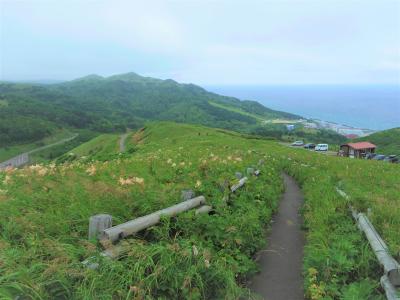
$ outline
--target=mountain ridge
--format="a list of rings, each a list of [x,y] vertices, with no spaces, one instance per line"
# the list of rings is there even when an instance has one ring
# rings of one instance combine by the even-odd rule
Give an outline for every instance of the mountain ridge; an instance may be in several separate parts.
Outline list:
[[[126,128],[136,128],[142,126],[146,121],[162,120],[204,125],[250,133],[255,128],[261,126],[258,118],[269,119],[280,118],[297,119],[301,116],[270,109],[254,101],[242,101],[236,98],[224,96],[209,92],[202,87],[192,84],[182,84],[170,79],[165,80],[141,76],[133,72],[105,77],[96,74],[92,74],[69,81],[52,84],[39,84],[0,82],[0,99],[2,103],[0,110],[0,147],[38,140],[50,134],[55,128],[64,127],[82,129],[87,129],[97,132],[103,132],[122,131]],[[224,104],[235,110],[229,110],[211,105],[210,101]],[[241,114],[240,111],[246,112],[250,115]]]

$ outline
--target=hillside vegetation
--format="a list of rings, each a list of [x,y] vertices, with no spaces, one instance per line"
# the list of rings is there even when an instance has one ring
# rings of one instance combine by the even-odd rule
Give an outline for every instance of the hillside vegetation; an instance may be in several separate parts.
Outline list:
[[[255,127],[260,126],[260,120],[278,118],[295,119],[300,118],[295,115],[269,109],[254,101],[240,101],[234,98],[217,95],[192,84],[180,84],[172,80],[163,80],[140,76],[134,73],[129,73],[105,78],[94,74],[78,79],[58,84],[42,85],[8,83],[4,82],[0,84],[0,148],[17,144],[24,144],[34,142],[50,135],[60,127],[64,127],[72,129],[88,129],[95,132],[104,132],[123,131],[127,128],[138,128],[143,125],[145,121],[154,120],[172,120],[178,122],[201,124],[214,127],[233,129],[238,131],[249,132]]]
[[[377,147],[376,152],[379,153],[389,155],[400,155],[400,128],[394,128],[388,130],[380,131],[363,138],[356,139],[356,141],[368,141],[374,143]]]
[[[307,299],[383,299],[379,288],[379,271],[373,253],[353,222],[348,210],[349,203],[361,211],[372,208],[372,220],[396,257],[400,251],[400,208],[399,204],[400,170],[397,165],[327,156],[281,146],[273,142],[228,131],[197,126],[162,122],[149,125],[128,137],[126,153],[117,154],[118,144],[114,135],[100,137],[70,152],[81,153],[62,164],[38,165],[0,173],[0,295],[4,298],[63,299],[232,299],[253,297],[246,288],[246,280],[258,269],[252,257],[265,245],[264,232],[278,203],[283,188],[280,173],[285,170],[301,183],[305,196],[303,211],[307,242],[304,261],[305,288]],[[193,189],[197,195],[204,195],[216,212],[211,215],[196,215],[190,211],[172,219],[165,218],[161,224],[125,241],[131,248],[128,254],[118,261],[103,260],[99,254],[102,248],[93,240],[87,240],[88,218],[101,212],[113,215],[115,225],[179,202],[183,189]],[[227,204],[223,199],[230,185],[236,183],[235,172],[245,173],[248,166],[258,167],[262,172],[258,178],[251,176],[245,187],[232,195]],[[92,271],[84,267],[80,262],[93,255],[101,267]],[[334,189],[338,185],[351,196],[350,200],[342,199]]]

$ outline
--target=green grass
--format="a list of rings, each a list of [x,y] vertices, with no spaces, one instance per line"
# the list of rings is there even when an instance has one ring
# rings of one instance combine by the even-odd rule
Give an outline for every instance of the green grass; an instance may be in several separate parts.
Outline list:
[[[18,155],[35,149],[44,146],[51,144],[63,139],[71,137],[74,133],[66,129],[62,129],[57,131],[52,135],[34,143],[25,144],[12,146],[8,147],[0,148],[0,161],[4,161]]]
[[[208,101],[209,104],[216,107],[220,108],[243,115],[251,117],[261,122],[266,121],[266,119],[259,116],[255,114],[250,113],[234,107],[221,104],[222,103],[217,103],[212,101]]]
[[[127,140],[127,153],[118,154],[118,135],[102,135],[73,150],[77,154],[72,161],[58,165],[47,165],[0,173],[0,295],[7,299],[22,295],[37,299],[234,299],[252,297],[244,284],[257,269],[253,256],[265,243],[264,232],[277,205],[283,188],[280,173],[285,170],[299,181],[305,196],[305,203],[302,212],[305,220],[306,246],[304,253],[305,292],[308,299],[384,299],[378,287],[381,271],[367,242],[355,225],[348,210],[349,203],[361,211],[372,208],[371,221],[388,244],[393,255],[398,259],[400,250],[400,205],[400,169],[396,165],[328,156],[282,146],[276,143],[237,133],[198,126],[163,122],[148,124],[145,129],[131,135]],[[181,190],[190,188],[204,197],[215,209],[215,215],[196,216],[191,212],[182,214],[125,241],[132,250],[119,261],[102,260],[98,255],[101,248],[96,242],[87,240],[88,218],[96,213],[108,213],[114,216],[114,224],[118,224],[179,202]],[[260,159],[265,159],[260,178],[254,178],[226,204],[222,201],[228,186],[236,182],[235,171],[245,172],[247,167],[256,165]],[[102,264],[97,271],[85,269],[80,262],[91,255]],[[132,177],[143,178],[144,184],[121,185],[121,180]],[[350,200],[341,199],[334,188],[339,185],[351,196]]]
[[[85,130],[75,130],[77,136],[71,140],[63,142],[41,150],[34,152],[29,155],[30,164],[44,163],[48,163],[56,159],[62,159],[69,156],[64,154],[71,152],[75,148],[83,144],[96,137],[97,133],[91,131]]]
[[[111,155],[118,154],[120,149],[119,148],[120,134],[103,134],[96,137],[88,142],[81,145],[71,150],[67,155],[73,154],[73,156],[80,157],[87,157],[89,156],[95,159],[106,158]]]
[[[5,107],[9,106],[8,105],[8,101],[4,100],[0,100],[0,108]]]
[[[399,260],[400,248],[400,234],[398,230],[400,226],[400,207],[399,202],[400,170],[397,166],[380,162],[317,155],[299,150],[285,150],[281,152],[281,160],[284,169],[291,174],[301,183],[306,199],[304,210],[305,225],[307,229],[307,244],[305,250],[304,264],[305,282],[307,296],[312,299],[384,299],[378,293],[377,289],[382,272],[367,242],[355,225],[349,211],[349,205],[354,206],[358,211],[366,212],[368,207],[372,209],[371,221],[388,245],[395,259]],[[350,200],[342,199],[334,189],[338,186],[344,190],[350,195]]]
[[[3,173],[0,178],[2,193],[0,197],[1,258],[0,294],[14,297],[19,294],[28,295],[34,299],[62,297],[70,299],[125,299],[133,296],[164,299],[208,299],[212,297],[232,299],[249,294],[244,285],[246,277],[257,269],[252,257],[264,244],[264,228],[277,204],[283,186],[278,171],[271,163],[262,167],[263,174],[259,179],[251,178],[246,188],[234,195],[227,206],[222,200],[227,191],[227,185],[237,181],[234,175],[236,171],[245,172],[247,166],[256,164],[264,155],[255,152],[262,141],[243,138],[238,134],[219,131],[202,127],[162,123],[149,126],[137,139],[139,143],[134,154],[110,155],[111,161],[94,161],[86,163],[80,160],[58,166],[27,168],[7,174]],[[123,222],[179,202],[181,190],[191,188],[199,195],[204,195],[217,212],[213,215],[196,216],[191,212],[183,214],[172,220],[167,220],[130,241],[133,250],[123,259],[115,262],[103,261],[98,271],[87,270],[79,262],[95,254],[101,249],[94,241],[87,241],[88,217],[98,213],[109,213],[113,215],[115,224]],[[116,145],[110,135],[110,144],[99,137],[80,148],[82,156],[92,149],[92,144]],[[132,176],[144,178],[144,185],[121,186],[119,179]],[[98,153],[94,153],[86,161],[93,159]]]

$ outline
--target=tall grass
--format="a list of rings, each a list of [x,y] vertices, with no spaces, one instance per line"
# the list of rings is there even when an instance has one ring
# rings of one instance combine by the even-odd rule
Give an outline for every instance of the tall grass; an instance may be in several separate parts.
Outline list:
[[[262,174],[258,179],[251,178],[245,188],[233,195],[227,205],[223,200],[229,186],[237,181],[234,175],[237,171],[245,172],[247,167],[256,165],[263,155],[252,150],[251,144],[255,142],[244,140],[238,135],[229,135],[200,127],[163,125],[152,126],[146,133],[147,137],[134,154],[110,155],[110,160],[98,161],[90,157],[57,166],[53,165],[28,167],[22,170],[1,173],[0,218],[0,256],[1,262],[0,291],[11,298],[22,295],[34,299],[124,299],[128,298],[147,299],[202,299],[219,298],[232,299],[249,294],[244,285],[247,276],[258,269],[251,257],[264,245],[264,230],[283,190],[279,170],[269,163],[261,167]],[[88,217],[98,213],[108,213],[113,215],[115,225],[179,202],[181,190],[191,188],[199,195],[203,195],[215,209],[214,215],[195,216],[192,212],[188,212],[151,229],[128,241],[132,250],[119,261],[102,260],[98,255],[101,248],[93,241],[87,241]],[[96,256],[102,266],[96,271],[86,269],[80,262],[89,256]],[[129,178],[139,178],[138,184],[120,184]],[[173,138],[163,130],[176,130]]]
[[[258,270],[252,256],[265,244],[264,231],[276,207],[283,189],[280,173],[284,171],[295,177],[301,185],[305,196],[305,203],[302,209],[307,240],[304,259],[305,290],[307,299],[381,299],[382,295],[378,285],[381,271],[366,241],[353,222],[348,210],[349,203],[362,211],[372,207],[372,221],[388,244],[396,259],[400,250],[399,205],[400,170],[397,166],[381,163],[326,156],[282,146],[272,142],[243,135],[191,125],[179,125],[171,123],[155,123],[130,137],[127,143],[128,153],[117,154],[118,139],[100,140],[103,151],[89,151],[97,147],[96,141],[81,147],[88,150],[83,158],[71,157],[69,162],[57,165],[44,165],[0,173],[0,294],[2,298],[56,299],[233,299],[254,297],[245,287],[246,279]],[[191,211],[172,219],[163,219],[161,224],[124,241],[132,249],[119,261],[108,261],[99,256],[101,248],[95,241],[87,241],[88,219],[93,214],[106,213],[113,215],[115,225],[179,202],[183,189],[193,189],[197,195],[204,195],[215,210],[214,214],[197,216]],[[236,182],[235,171],[245,173],[247,167],[257,165],[260,159],[265,160],[258,179],[251,177],[245,187],[230,197],[228,204],[221,200],[228,194],[229,186]],[[88,270],[80,262],[92,256],[101,264],[98,270]],[[350,200],[343,199],[335,191],[338,184],[351,196]]]

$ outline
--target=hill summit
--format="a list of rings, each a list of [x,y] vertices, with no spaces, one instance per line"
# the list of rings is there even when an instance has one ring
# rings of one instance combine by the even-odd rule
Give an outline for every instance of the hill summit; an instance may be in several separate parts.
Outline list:
[[[36,84],[0,83],[0,100],[2,104],[0,108],[0,148],[14,144],[36,141],[50,134],[57,128],[63,127],[75,129],[87,129],[97,132],[108,132],[130,128],[138,128],[148,121],[153,120],[162,120],[205,125],[245,132],[250,132],[256,128],[261,127],[266,120],[282,118],[289,119],[297,119],[301,117],[288,113],[277,111],[267,108],[255,101],[241,101],[235,98],[218,95],[193,84],[182,84],[170,79],[164,80],[142,76],[132,72],[128,73],[106,77],[93,74],[67,82],[45,85]]]

